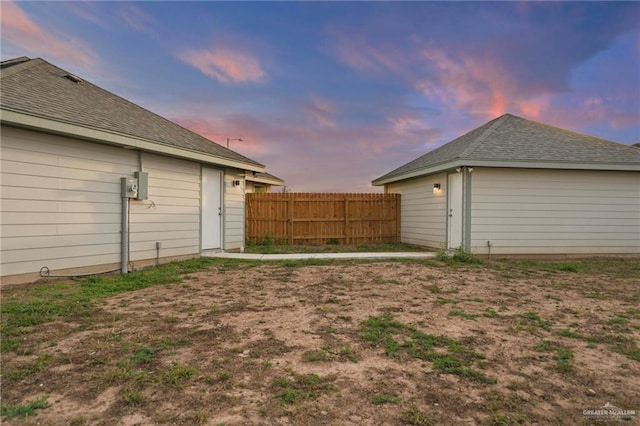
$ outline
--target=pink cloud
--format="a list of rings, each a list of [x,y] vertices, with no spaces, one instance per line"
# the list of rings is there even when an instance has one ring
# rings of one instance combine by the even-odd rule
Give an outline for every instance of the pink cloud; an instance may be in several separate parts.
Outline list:
[[[548,96],[541,96],[535,99],[522,101],[517,103],[517,108],[522,115],[530,119],[537,120],[542,120],[543,115],[545,111],[549,111],[550,97]]]
[[[257,117],[240,114],[212,116],[197,111],[187,115],[169,114],[168,118],[222,145],[226,145],[226,137],[243,138],[243,142],[231,142],[231,149],[266,165],[268,171],[285,180],[289,189],[296,191],[373,192],[382,190],[371,187],[370,181],[375,178],[427,151],[425,146],[436,143],[439,132],[409,118],[397,117],[398,127],[389,126],[385,121],[354,127],[326,126],[309,116],[304,109],[299,117],[283,116]],[[339,109],[333,103],[317,98],[318,105],[330,110]],[[415,132],[417,128],[427,129],[422,132]]]
[[[200,116],[196,114],[185,116],[176,116],[170,117],[171,120],[200,135],[214,142],[226,147],[226,138],[235,139],[241,138],[244,141],[230,141],[230,149],[241,153],[248,156],[264,154],[266,150],[261,133],[260,126],[256,124],[255,120],[245,116],[233,116],[222,118]]]
[[[329,100],[321,98],[316,95],[311,95],[309,103],[304,106],[304,109],[311,118],[316,122],[324,126],[334,126],[337,124],[334,116],[337,110],[336,105]]]
[[[184,62],[192,66],[208,76],[214,78],[224,84],[239,83],[252,83],[261,82],[266,79],[266,74],[261,65],[258,59],[248,52],[226,47],[213,47],[209,49],[198,49],[179,52],[176,56]]]
[[[388,73],[396,76],[408,83],[430,99],[435,100],[455,110],[464,111],[470,115],[486,118],[493,118],[508,112],[538,119],[549,106],[548,92],[533,96],[531,90],[516,78],[507,65],[502,62],[491,52],[465,53],[461,54],[458,49],[454,53],[414,37],[410,39],[411,48],[399,49],[395,46],[383,44],[370,44],[363,38],[332,30],[331,34],[334,42],[333,53],[346,65],[359,71],[374,73]],[[402,123],[393,123],[400,127]]]
[[[67,35],[58,35],[47,31],[34,22],[17,4],[11,1],[3,1],[0,17],[0,25],[2,29],[2,41],[10,43],[24,51],[31,52],[36,55],[71,61],[88,66],[94,65],[96,55],[86,44]]]
[[[155,34],[155,32],[152,28],[152,26],[157,24],[157,22],[152,16],[145,12],[135,5],[130,3],[123,6],[120,12],[120,16],[129,27],[137,31],[151,34]]]
[[[422,50],[421,55],[427,65],[433,69],[433,73],[423,80],[417,82],[416,87],[428,96],[436,97],[444,103],[452,106],[457,109],[464,109],[474,114],[483,113],[494,117],[506,113],[511,105],[507,98],[514,95],[515,91],[508,74],[499,63],[487,56],[477,58],[468,56],[454,58],[446,52],[437,48],[430,47]]]

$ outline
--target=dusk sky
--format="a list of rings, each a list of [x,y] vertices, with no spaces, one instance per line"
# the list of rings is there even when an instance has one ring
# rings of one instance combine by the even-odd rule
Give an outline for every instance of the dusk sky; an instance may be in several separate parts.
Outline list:
[[[266,165],[269,172],[285,180],[289,191],[301,192],[380,192],[370,181],[482,124],[507,112],[534,120],[628,144],[640,142],[640,2],[152,2],[1,2],[1,60],[22,56],[40,57],[225,146],[227,137],[245,139],[231,142],[232,149]]]

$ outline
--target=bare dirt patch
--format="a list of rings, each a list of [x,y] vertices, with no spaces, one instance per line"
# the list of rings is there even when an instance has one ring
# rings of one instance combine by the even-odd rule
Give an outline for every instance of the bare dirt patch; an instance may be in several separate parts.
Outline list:
[[[640,420],[640,339],[640,268],[625,260],[623,274],[614,270],[574,271],[511,263],[464,266],[422,261],[404,262],[338,262],[324,265],[286,264],[220,264],[186,277],[181,283],[155,286],[106,298],[90,318],[57,320],[32,327],[18,347],[2,353],[2,404],[20,405],[46,395],[49,407],[38,409],[33,417],[4,419],[6,424],[145,425],[155,424],[394,425],[467,424],[572,424],[590,421],[582,411],[600,409],[607,403],[638,414],[625,416],[632,422]]]

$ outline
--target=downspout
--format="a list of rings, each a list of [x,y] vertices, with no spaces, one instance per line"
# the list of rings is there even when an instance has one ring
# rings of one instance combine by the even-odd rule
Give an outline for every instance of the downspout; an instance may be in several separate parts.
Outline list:
[[[128,221],[129,211],[129,199],[125,195],[127,194],[122,194],[122,207],[121,228],[122,232],[121,239],[121,274],[128,274],[128,259],[129,255],[128,250],[128,241],[129,225]]]
[[[466,252],[471,253],[472,251],[471,243],[472,239],[471,236],[472,228],[471,224],[472,210],[472,177],[473,167],[463,167],[463,208],[464,212],[463,221],[463,247]]]

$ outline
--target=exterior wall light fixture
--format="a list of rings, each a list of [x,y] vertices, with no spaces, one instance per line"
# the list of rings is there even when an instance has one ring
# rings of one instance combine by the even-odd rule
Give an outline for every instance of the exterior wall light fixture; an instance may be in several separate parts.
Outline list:
[[[441,190],[441,184],[439,183],[434,183],[433,186],[433,194],[436,195],[440,194]]]

